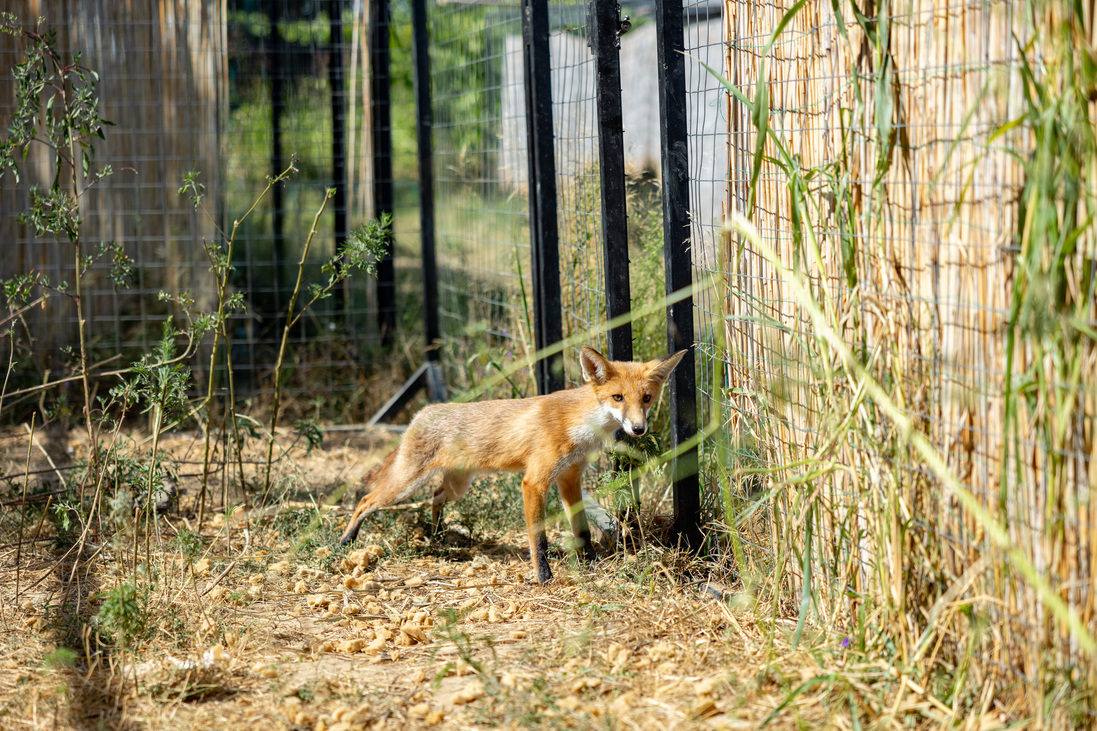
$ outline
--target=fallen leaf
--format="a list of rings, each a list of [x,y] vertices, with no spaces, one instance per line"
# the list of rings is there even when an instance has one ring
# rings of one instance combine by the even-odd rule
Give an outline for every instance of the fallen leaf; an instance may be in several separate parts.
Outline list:
[[[697,718],[703,718],[715,714],[717,710],[715,702],[710,698],[704,698],[694,703],[690,709],[689,716]]]
[[[477,680],[471,681],[463,688],[456,693],[453,698],[453,703],[459,705],[470,703],[483,697],[484,693],[484,687],[481,681]]]

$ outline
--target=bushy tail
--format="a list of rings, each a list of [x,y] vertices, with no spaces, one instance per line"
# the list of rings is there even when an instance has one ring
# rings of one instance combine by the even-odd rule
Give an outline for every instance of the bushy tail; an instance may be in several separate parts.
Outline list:
[[[399,501],[402,497],[401,492],[383,488],[390,485],[394,464],[399,450],[394,450],[380,463],[367,472],[362,479],[363,484],[372,486],[371,491],[360,500],[349,521],[348,526],[340,540],[340,545],[344,545],[355,540],[364,519],[381,508]]]

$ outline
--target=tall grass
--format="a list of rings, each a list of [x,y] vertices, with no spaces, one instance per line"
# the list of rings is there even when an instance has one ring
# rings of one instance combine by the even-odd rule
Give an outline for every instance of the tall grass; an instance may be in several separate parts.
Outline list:
[[[1070,3],[974,4],[939,13],[931,4],[882,2],[874,6],[801,0],[757,17],[733,16],[726,87],[750,124],[740,204],[724,242],[727,388],[737,389],[735,425],[753,437],[756,454],[715,474],[724,488],[725,521],[734,526],[736,564],[758,590],[773,598],[774,621],[784,605],[796,616],[794,645],[809,622],[832,629],[852,656],[884,664],[929,699],[943,723],[997,712],[1055,726],[1087,726],[1093,722],[1097,625],[1092,617],[1092,511],[1095,338],[1093,191],[1097,161],[1092,112],[1092,20]],[[749,495],[742,478],[755,474],[764,481],[761,495]],[[767,516],[766,541],[753,540],[751,521]],[[842,73],[823,77],[820,64]]]

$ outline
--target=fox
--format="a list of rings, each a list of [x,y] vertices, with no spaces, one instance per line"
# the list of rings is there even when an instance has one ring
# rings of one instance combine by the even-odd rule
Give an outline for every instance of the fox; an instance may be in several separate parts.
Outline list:
[[[341,546],[355,540],[365,519],[377,510],[408,498],[441,472],[442,478],[432,497],[432,525],[439,526],[444,505],[463,496],[475,474],[501,471],[524,472],[521,485],[532,566],[537,581],[543,585],[553,579],[547,556],[548,543],[545,531],[545,506],[550,486],[555,483],[568,516],[577,549],[588,562],[596,558],[582,501],[581,478],[591,459],[611,438],[619,427],[628,435],[638,437],[648,432],[648,413],[670,375],[688,351],[684,350],[645,362],[608,360],[592,347],[583,346],[579,353],[583,386],[527,398],[427,405],[414,416],[399,446],[362,479],[373,487],[358,503],[339,542]]]

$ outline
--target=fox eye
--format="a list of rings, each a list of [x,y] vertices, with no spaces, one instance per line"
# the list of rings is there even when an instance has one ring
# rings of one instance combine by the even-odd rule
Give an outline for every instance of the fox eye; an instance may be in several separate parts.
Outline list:
[[[612,398],[615,402],[619,402],[623,401],[623,396],[620,394],[614,394],[613,393]]]
[[[645,394],[642,399],[644,403],[648,403],[652,400],[650,399],[652,398],[650,394]]]

